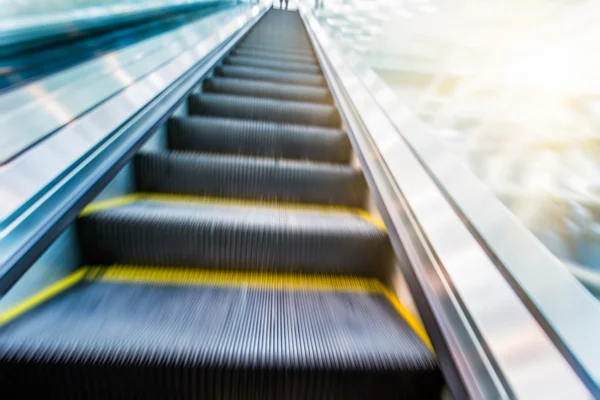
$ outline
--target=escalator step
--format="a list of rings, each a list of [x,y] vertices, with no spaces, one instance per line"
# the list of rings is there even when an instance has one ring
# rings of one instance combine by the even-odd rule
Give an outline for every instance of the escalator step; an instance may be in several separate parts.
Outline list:
[[[342,400],[351,399],[438,399],[442,381],[433,356],[384,297],[376,293],[284,291],[202,286],[141,285],[99,280],[77,286],[2,328],[0,339],[0,372],[3,383],[0,387],[0,396],[5,399],[35,399],[42,393],[48,399],[157,399],[250,399]]]
[[[318,65],[302,63],[286,62],[285,61],[273,60],[244,56],[236,56],[234,55],[227,58],[223,61],[224,64],[248,66],[252,67],[263,68],[292,72],[315,73],[320,73],[321,69]]]
[[[314,54],[312,51],[312,47],[305,37],[301,37],[281,35],[281,31],[276,31],[278,32],[259,35],[252,35],[246,38],[241,44],[261,49],[258,50],[276,53],[283,53],[289,55],[314,58]]]
[[[232,53],[236,55],[252,57],[264,59],[273,59],[283,61],[305,63],[312,64],[316,64],[318,63],[316,58],[311,56],[297,55],[278,52],[272,51],[252,50],[241,48],[235,49]]]
[[[339,274],[374,277],[384,279],[388,273],[391,250],[385,231],[354,214],[302,211],[292,211],[282,208],[227,206],[218,203],[208,204],[163,203],[148,201],[140,201],[84,215],[78,222],[79,239],[88,263],[94,265],[129,264],[163,266],[182,266],[208,268],[304,273]]]
[[[293,48],[283,45],[279,44],[274,46],[270,46],[253,44],[248,44],[243,42],[236,47],[239,49],[244,49],[252,51],[261,51],[281,53],[292,55],[315,58],[315,55],[313,50]]]
[[[144,153],[136,155],[135,160],[137,186],[139,191],[206,196],[228,197],[306,203],[341,205],[356,207],[362,206],[365,200],[366,184],[360,171],[349,165],[332,164],[242,156],[178,152],[166,152],[164,153]]]
[[[324,77],[320,74],[310,73],[288,72],[270,69],[245,66],[231,65],[223,65],[215,68],[215,75],[229,77],[268,81],[323,87],[326,82]]]
[[[208,115],[232,118],[270,121],[297,124],[322,126],[334,128],[339,128],[341,124],[341,119],[335,107],[329,105],[261,98],[208,93],[194,95],[189,97],[189,108],[190,114]]]
[[[258,45],[279,47],[283,46],[288,48],[306,50],[311,48],[310,41],[307,33],[302,28],[298,29],[294,29],[293,24],[283,22],[279,24],[271,24],[271,26],[262,26],[249,32],[243,40],[244,43]]]
[[[279,23],[274,23],[263,25],[252,30],[244,37],[243,41],[261,44],[267,43],[281,46],[282,45],[292,48],[296,48],[310,46],[310,41],[307,32],[301,28],[302,24],[296,24],[292,21],[279,21]]]
[[[332,97],[328,90],[324,87],[305,86],[264,81],[258,81],[243,79],[219,77],[205,79],[203,85],[204,92],[209,92],[270,98],[328,104],[332,103]]]
[[[351,147],[345,131],[323,128],[260,121],[242,120],[197,116],[182,118],[170,118],[168,126],[169,147],[174,150],[181,150],[250,155],[294,159],[303,159],[336,163],[348,163],[351,153]]]

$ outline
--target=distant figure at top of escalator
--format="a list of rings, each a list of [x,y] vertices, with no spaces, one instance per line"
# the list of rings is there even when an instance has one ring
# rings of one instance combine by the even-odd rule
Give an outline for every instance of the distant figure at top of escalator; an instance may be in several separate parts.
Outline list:
[[[280,9],[283,9],[283,2],[285,1],[285,10],[289,9],[288,8],[288,4],[289,0],[284,0],[280,0]]]

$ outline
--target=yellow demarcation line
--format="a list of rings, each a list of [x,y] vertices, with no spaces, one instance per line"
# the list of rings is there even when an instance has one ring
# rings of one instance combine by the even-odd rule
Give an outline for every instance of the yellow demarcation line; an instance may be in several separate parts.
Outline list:
[[[248,208],[270,208],[293,211],[301,211],[353,215],[357,215],[364,220],[372,224],[382,230],[386,230],[385,225],[381,219],[372,215],[365,210],[360,208],[329,205],[298,203],[290,203],[271,201],[256,201],[240,199],[198,196],[146,193],[141,192],[124,196],[96,202],[90,204],[83,209],[80,215],[84,216],[95,212],[126,205],[139,201],[149,201],[163,203],[189,204],[225,206],[230,206]]]
[[[343,292],[362,292],[383,295],[432,352],[433,347],[424,328],[417,318],[401,303],[395,293],[377,279],[360,277],[326,274],[304,274],[208,270],[184,268],[147,267],[139,266],[116,265],[107,268],[99,267],[89,267],[89,276],[97,276],[99,280],[107,281],[137,283],[172,285],[193,285],[227,287],[248,287],[264,289],[324,291]]]
[[[132,194],[128,195],[95,202],[89,204],[84,208],[80,214],[82,216],[107,209],[121,206],[132,203],[139,199],[139,194]]]
[[[376,293],[381,291],[381,283],[375,279],[339,275],[257,272],[231,271],[168,267],[116,265],[107,268],[103,267],[89,267],[90,276],[95,275],[97,280],[106,281],[155,284],[178,285],[191,285],[229,287],[248,287],[264,289],[305,290],[319,291],[360,292]]]
[[[30,310],[83,280],[89,270],[86,268],[81,268],[30,297],[13,307],[3,313],[0,314],[0,327],[22,314]]]
[[[404,319],[413,330],[421,339],[433,353],[434,350],[427,333],[425,329],[418,319],[402,304],[394,292],[387,287],[380,283],[381,287],[381,294],[384,295],[396,310]]]
[[[212,270],[175,267],[132,266],[126,265],[115,265],[110,267],[84,267],[39,292],[0,315],[0,326],[3,325],[78,283],[82,281],[99,281],[119,283],[153,284],[160,285],[176,285],[230,287],[246,287],[273,290],[292,290],[342,292],[358,292],[382,295],[387,299],[394,308],[433,353],[433,348],[424,327],[400,302],[395,293],[377,279],[329,274],[303,274]]]
[[[387,229],[383,221],[378,217],[377,217],[362,209],[358,209],[358,213],[361,218],[375,226],[381,230],[387,232]]]

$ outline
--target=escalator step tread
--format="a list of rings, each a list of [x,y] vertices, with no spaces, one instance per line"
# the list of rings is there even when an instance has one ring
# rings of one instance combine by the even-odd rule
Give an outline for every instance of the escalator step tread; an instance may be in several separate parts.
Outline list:
[[[339,128],[341,124],[341,118],[334,106],[322,104],[252,97],[210,93],[190,96],[189,101],[189,110],[191,114],[216,116],[232,118],[258,120],[327,127],[332,128]]]
[[[70,393],[72,398],[223,399],[301,399],[436,398],[442,382],[432,355],[385,298],[375,293],[287,291],[201,286],[143,285],[97,280],[77,286],[3,328],[0,337],[0,372],[5,383],[0,388],[3,398],[15,398],[15,392],[6,392],[18,388],[19,398],[31,398],[32,393],[51,395]]]
[[[285,100],[303,101],[317,103],[332,104],[332,98],[327,88],[323,87],[306,86],[264,81],[221,77],[206,79],[203,84],[204,92],[209,92],[229,94],[257,97],[264,97]]]
[[[295,159],[300,159],[338,163],[346,163],[350,160],[351,152],[351,145],[345,133],[341,130],[281,123],[196,116],[181,118],[170,118],[168,126],[169,147],[174,150],[180,150],[236,154]]]
[[[253,45],[269,46],[278,47],[283,45],[292,49],[299,49],[305,51],[311,49],[310,39],[304,29],[296,29],[288,24],[283,23],[278,26],[274,24],[270,26],[262,26],[249,32],[243,41],[243,43]]]
[[[315,58],[315,52],[311,49],[302,49],[290,47],[285,45],[285,42],[281,41],[279,44],[275,45],[253,44],[242,42],[237,47],[238,49],[242,49],[258,51],[262,51],[280,53],[292,55],[296,55],[304,57],[310,57]]]
[[[280,52],[274,51],[258,50],[243,48],[239,48],[234,50],[233,50],[232,54],[236,55],[252,57],[264,59],[272,59],[284,61],[305,63],[310,64],[316,64],[318,63],[316,58],[312,56],[291,54]]]
[[[233,55],[228,57],[224,60],[224,64],[234,65],[251,66],[249,67],[266,68],[290,72],[313,73],[320,73],[321,69],[318,65],[312,64],[300,63],[266,59],[237,55]]]
[[[308,39],[308,36],[303,32],[294,32],[284,27],[278,28],[250,32],[243,42],[245,44],[257,46],[257,45],[271,47],[275,50],[284,43],[288,48],[297,49],[303,52],[307,52],[312,48]]]
[[[87,214],[78,221],[79,238],[88,264],[97,265],[123,264],[207,267],[232,270],[251,270],[281,272],[342,274],[382,278],[386,275],[391,255],[391,250],[385,231],[353,212],[325,212],[286,207],[282,208],[238,205],[201,204],[140,200],[135,202]]]
[[[312,45],[306,33],[293,32],[288,34],[285,28],[280,30],[273,30],[258,32],[253,32],[240,42],[237,47],[244,47],[250,50],[254,50],[272,52],[283,53],[296,56],[314,58],[315,56]]]
[[[161,153],[144,153],[136,155],[135,162],[137,187],[138,191],[206,196],[226,197],[351,206],[360,207],[365,201],[366,184],[360,171],[352,166],[346,165],[232,155],[227,155],[172,151]]]
[[[237,65],[223,65],[215,68],[215,75],[230,77],[269,81],[305,85],[321,87],[325,86],[325,79],[322,74],[294,72],[289,72],[271,69]]]

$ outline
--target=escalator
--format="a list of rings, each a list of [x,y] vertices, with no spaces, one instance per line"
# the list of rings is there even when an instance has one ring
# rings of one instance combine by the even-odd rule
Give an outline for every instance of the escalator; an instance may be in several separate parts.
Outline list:
[[[298,12],[270,10],[201,85],[202,90],[188,98],[189,115],[169,119],[166,151],[142,151],[133,158],[137,193],[89,204],[77,221],[78,239],[85,266],[0,319],[0,394],[1,398],[104,399],[298,399],[439,398],[443,381],[425,334],[389,288],[394,268],[393,253],[383,223],[365,209],[368,193],[364,177],[353,161],[351,146]]]

